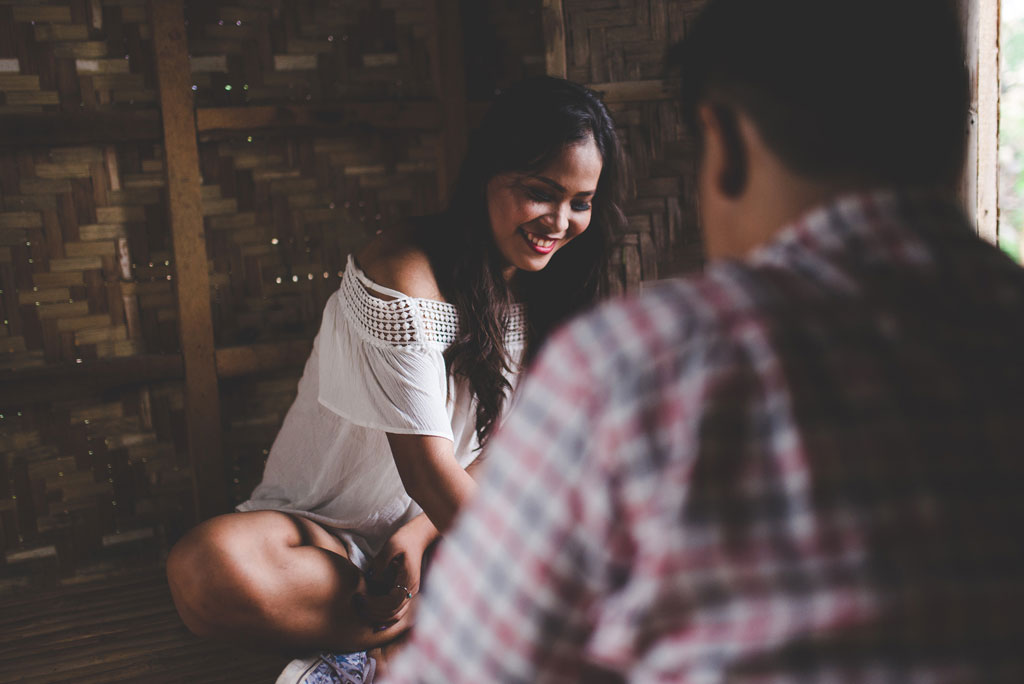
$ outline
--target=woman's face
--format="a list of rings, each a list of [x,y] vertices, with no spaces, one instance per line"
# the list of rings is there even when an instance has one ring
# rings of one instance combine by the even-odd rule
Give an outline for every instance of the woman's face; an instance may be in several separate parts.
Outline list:
[[[497,175],[487,184],[486,195],[491,226],[496,244],[509,267],[527,271],[539,271],[545,267],[555,252],[587,229],[591,218],[591,205],[603,165],[600,153],[591,136],[582,141],[566,147],[544,168],[530,174],[509,173]]]

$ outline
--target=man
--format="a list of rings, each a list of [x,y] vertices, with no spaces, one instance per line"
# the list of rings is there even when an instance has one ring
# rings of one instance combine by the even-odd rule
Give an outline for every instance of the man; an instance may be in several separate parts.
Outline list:
[[[808,0],[711,0],[679,51],[685,112],[700,144],[699,196],[710,263],[702,277],[652,288],[639,298],[613,303],[571,325],[547,347],[492,447],[478,497],[440,549],[409,648],[395,663],[388,682],[750,681],[1024,682],[1024,417],[1024,271],[976,236],[953,199],[963,160],[968,90],[957,23],[946,3],[933,0],[862,0],[850,4]]]

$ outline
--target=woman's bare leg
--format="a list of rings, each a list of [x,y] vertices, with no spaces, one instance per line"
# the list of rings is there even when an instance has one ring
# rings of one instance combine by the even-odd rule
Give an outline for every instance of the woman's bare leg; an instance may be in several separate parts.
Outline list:
[[[409,628],[409,617],[379,632],[360,618],[353,609],[353,595],[367,591],[362,572],[350,562],[342,542],[310,520],[274,511],[256,511],[223,515],[204,522],[185,535],[171,551],[166,566],[174,603],[187,627],[199,636],[235,641],[254,646],[270,646],[287,651],[309,652],[320,648],[344,653],[386,645]]]

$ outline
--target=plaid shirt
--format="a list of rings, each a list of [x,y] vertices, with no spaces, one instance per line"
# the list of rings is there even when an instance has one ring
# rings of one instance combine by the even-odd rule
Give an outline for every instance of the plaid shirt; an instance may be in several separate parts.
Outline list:
[[[848,197],[810,213],[743,262],[720,262],[699,278],[656,286],[636,299],[612,303],[567,327],[546,348],[491,448],[478,497],[447,538],[429,577],[411,644],[393,668],[388,682],[745,682],[750,681],[1023,682],[1024,666],[1024,271],[973,234],[958,208],[930,198],[879,193]]]

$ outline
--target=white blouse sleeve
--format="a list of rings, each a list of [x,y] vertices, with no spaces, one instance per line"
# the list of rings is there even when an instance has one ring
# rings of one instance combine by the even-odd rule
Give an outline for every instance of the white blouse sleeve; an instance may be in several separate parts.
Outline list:
[[[339,291],[331,297],[325,309],[318,338],[319,368],[318,403],[341,417],[358,425],[391,433],[431,435],[455,441],[447,406],[448,384],[442,345],[426,340],[415,300],[386,301],[371,296],[359,281],[350,263]]]

